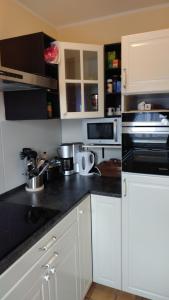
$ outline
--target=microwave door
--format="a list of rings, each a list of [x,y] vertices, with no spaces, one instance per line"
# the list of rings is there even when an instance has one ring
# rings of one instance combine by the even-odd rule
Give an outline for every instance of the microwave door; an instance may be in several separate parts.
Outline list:
[[[87,126],[87,141],[88,143],[103,144],[111,144],[116,142],[117,140],[117,124],[116,122],[104,123],[105,122],[101,123],[95,122],[97,123],[88,123]]]

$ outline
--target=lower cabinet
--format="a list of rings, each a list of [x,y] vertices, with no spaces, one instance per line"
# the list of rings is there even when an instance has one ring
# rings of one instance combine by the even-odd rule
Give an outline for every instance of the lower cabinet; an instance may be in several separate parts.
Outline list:
[[[29,299],[38,300],[79,300],[80,291],[79,287],[78,276],[79,271],[78,252],[78,242],[77,227],[77,223],[74,223],[71,227],[56,243],[39,261],[36,265],[34,265],[22,279],[13,287],[14,288],[1,299],[5,300],[31,300]]]
[[[123,173],[122,221],[123,219],[122,228],[122,263],[123,285],[123,290],[140,296],[155,300],[169,300],[169,177],[165,176],[159,176],[135,174]]]
[[[91,221],[90,196],[87,196],[78,207],[73,210],[38,242],[7,270],[0,277],[0,299],[3,300],[80,300],[84,299],[86,293],[92,282],[92,266],[91,243]]]
[[[77,212],[78,222],[78,226],[79,248],[79,254],[80,276],[80,284],[81,296],[79,300],[83,300],[92,282],[92,251],[91,247],[92,243],[91,238],[91,205],[90,196],[88,196],[78,207]]]
[[[97,195],[91,195],[92,211],[92,233],[93,255],[93,281],[97,283],[112,287],[114,288],[121,289],[121,199],[119,198],[109,197]]]
[[[54,248],[54,253],[53,257],[47,262],[45,266],[50,266],[48,274],[49,276],[49,300],[79,300],[80,291],[79,282],[79,274],[78,251],[78,243],[77,228],[77,224],[74,224],[61,239],[58,243]]]

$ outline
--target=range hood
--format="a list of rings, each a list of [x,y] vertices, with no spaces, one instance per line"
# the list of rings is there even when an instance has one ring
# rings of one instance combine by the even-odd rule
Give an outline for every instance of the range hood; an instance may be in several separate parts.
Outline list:
[[[43,89],[41,88],[56,90],[57,88],[57,80],[51,78],[45,77],[16,70],[0,66],[0,90],[1,92],[8,91],[31,90],[38,89]]]

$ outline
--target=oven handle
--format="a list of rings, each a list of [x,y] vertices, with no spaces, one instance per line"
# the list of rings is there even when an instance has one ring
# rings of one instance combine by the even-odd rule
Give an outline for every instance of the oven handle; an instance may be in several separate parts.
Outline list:
[[[119,141],[117,139],[117,119],[114,119],[114,138],[115,142]]]
[[[122,127],[122,133],[137,134],[169,134],[169,127]]]

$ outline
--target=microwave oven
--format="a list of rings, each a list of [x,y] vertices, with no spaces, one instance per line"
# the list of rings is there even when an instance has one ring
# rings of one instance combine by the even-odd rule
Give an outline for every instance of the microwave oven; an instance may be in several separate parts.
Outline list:
[[[90,119],[86,119],[82,121],[83,135],[85,144],[107,145],[120,145],[121,143],[121,117],[111,117],[113,118],[108,118]]]

